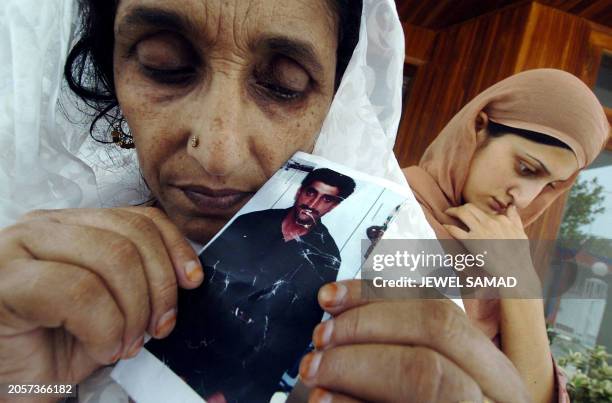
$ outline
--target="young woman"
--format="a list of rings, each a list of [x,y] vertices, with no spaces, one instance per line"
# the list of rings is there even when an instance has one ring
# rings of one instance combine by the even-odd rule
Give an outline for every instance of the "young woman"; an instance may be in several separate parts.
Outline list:
[[[72,90],[101,112],[102,122],[109,121],[118,143],[127,146],[133,137],[142,175],[158,208],[121,207],[100,209],[114,194],[98,203],[89,202],[99,189],[75,186],[74,173],[92,168],[70,153],[75,143],[64,136],[69,127],[57,128],[48,118],[55,110],[57,68],[48,77],[42,71],[58,57],[44,28],[63,22],[60,36],[70,32],[70,2],[12,0],[1,3],[16,19],[10,30],[30,33],[39,40],[24,61],[19,50],[33,48],[27,40],[21,47],[11,43],[6,60],[21,60],[6,73],[21,85],[39,83],[42,89],[13,97],[15,118],[2,142],[16,154],[0,160],[3,181],[11,193],[2,198],[2,220],[14,224],[0,230],[0,382],[81,382],[97,368],[138,354],[146,331],[155,338],[167,337],[176,323],[177,287],[195,288],[205,281],[197,257],[185,238],[206,242],[296,150],[311,151],[374,175],[404,180],[391,151],[401,111],[401,77],[404,55],[402,30],[392,0],[364,0],[358,43],[352,42],[361,10],[355,1],[325,0],[248,1],[154,0],[85,0],[85,28],[69,59],[67,70]],[[320,350],[303,358],[301,373],[303,380],[313,388],[312,401],[481,401],[484,395],[497,401],[528,401],[528,394],[513,364],[449,300],[362,301],[358,281],[325,285],[319,292],[320,305],[335,318],[315,328],[314,341]],[[412,228],[430,232],[419,213],[411,220]],[[32,117],[41,108],[52,113],[40,115],[43,124]],[[44,14],[67,10],[57,18]],[[18,219],[15,213],[32,211]],[[23,76],[30,71],[36,80]],[[20,35],[7,35],[17,41]]]
[[[592,162],[606,144],[609,134],[609,126],[601,105],[587,86],[571,74],[551,69],[541,69],[520,73],[497,83],[472,100],[456,115],[427,149],[419,165],[404,170],[411,186],[438,238],[473,239],[527,239],[523,228],[535,220],[552,202],[572,185],[580,170]],[[480,299],[464,299],[469,319],[501,348],[519,370],[535,401],[546,402],[554,396],[553,367],[545,327],[542,301],[538,299],[525,300],[509,298],[500,300]],[[509,241],[506,249],[487,259],[491,266],[486,268],[495,275],[520,274],[523,283],[540,284],[530,260],[521,260],[521,274],[513,268],[520,257],[515,243]],[[559,385],[559,398],[564,397],[563,385]]]

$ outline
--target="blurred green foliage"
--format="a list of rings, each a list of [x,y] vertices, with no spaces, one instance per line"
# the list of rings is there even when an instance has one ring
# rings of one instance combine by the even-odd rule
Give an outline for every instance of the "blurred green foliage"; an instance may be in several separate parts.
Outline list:
[[[609,361],[612,355],[607,352],[605,346],[598,346],[588,349],[586,353],[580,352],[570,352],[569,354],[558,359],[558,364],[564,368],[569,377],[567,388],[569,394],[573,402],[586,403],[607,403],[612,402],[612,366],[609,365]]]
[[[589,239],[589,235],[583,231],[584,226],[591,224],[595,219],[597,215],[602,214],[605,210],[603,203],[605,199],[603,186],[598,183],[597,178],[593,178],[591,181],[585,180],[578,180],[571,189],[566,202],[564,217],[560,227],[558,238],[565,240],[579,241],[583,242]]]

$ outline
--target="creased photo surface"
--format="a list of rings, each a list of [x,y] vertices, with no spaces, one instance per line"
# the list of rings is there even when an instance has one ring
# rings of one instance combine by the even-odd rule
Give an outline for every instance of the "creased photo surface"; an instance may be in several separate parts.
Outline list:
[[[152,361],[170,369],[156,379],[179,377],[170,380],[176,389],[190,388],[204,399],[223,398],[228,402],[265,402],[286,397],[296,381],[300,358],[311,349],[312,331],[324,314],[317,301],[317,292],[325,283],[355,277],[363,263],[362,240],[370,240],[373,244],[380,238],[399,207],[407,198],[407,191],[396,185],[375,179],[303,153],[298,153],[281,168],[199,254],[205,273],[204,284],[196,290],[180,290],[177,324],[170,336],[162,340],[151,340],[145,347],[155,360],[147,359],[147,367]],[[121,363],[115,372],[124,374],[118,381],[129,391],[131,382],[129,371],[121,370],[121,365],[131,365],[137,359]]]

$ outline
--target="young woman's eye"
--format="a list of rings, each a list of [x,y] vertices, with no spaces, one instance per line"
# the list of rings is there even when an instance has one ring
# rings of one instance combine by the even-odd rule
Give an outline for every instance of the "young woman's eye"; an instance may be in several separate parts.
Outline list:
[[[536,174],[537,173],[534,169],[524,162],[523,161],[519,161],[518,168],[519,173],[523,176],[532,176]]]

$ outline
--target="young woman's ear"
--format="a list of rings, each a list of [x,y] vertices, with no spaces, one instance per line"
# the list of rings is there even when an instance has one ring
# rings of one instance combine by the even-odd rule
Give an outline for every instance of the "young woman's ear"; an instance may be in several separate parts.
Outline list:
[[[487,140],[488,134],[487,129],[489,120],[487,114],[482,110],[477,116],[475,122],[475,128],[477,140],[478,145],[482,145]]]

